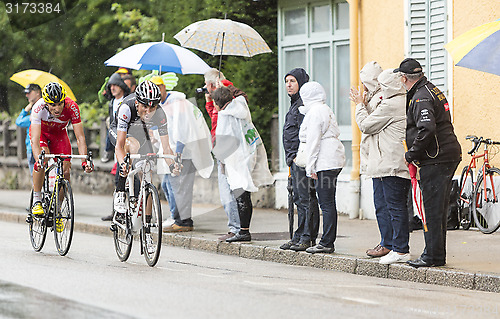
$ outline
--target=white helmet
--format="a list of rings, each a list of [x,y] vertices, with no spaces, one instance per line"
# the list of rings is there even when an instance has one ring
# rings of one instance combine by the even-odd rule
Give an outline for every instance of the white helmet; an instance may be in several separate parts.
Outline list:
[[[135,93],[136,95],[136,100],[140,103],[145,105],[149,107],[155,106],[160,103],[161,98],[161,94],[160,90],[157,85],[147,80],[140,83],[136,89]]]

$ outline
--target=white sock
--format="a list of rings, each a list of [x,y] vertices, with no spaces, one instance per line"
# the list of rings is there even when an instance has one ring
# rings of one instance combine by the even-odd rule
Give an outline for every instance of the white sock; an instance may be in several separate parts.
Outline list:
[[[36,203],[37,201],[41,202],[42,200],[42,193],[41,191],[39,192],[33,192],[33,203]]]

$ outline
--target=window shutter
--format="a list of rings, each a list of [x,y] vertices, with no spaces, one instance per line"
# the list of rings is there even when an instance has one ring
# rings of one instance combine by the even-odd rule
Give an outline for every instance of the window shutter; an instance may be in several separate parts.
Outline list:
[[[446,0],[409,0],[409,11],[408,25],[409,41],[408,56],[417,59],[421,64],[428,79],[446,94],[447,92],[447,74],[446,70],[447,54],[443,46],[447,43],[446,30],[447,23],[446,4]]]
[[[429,80],[435,85],[439,87],[446,95],[447,91],[446,63],[447,53],[444,48],[444,46],[447,42],[446,31],[447,20],[446,9],[446,4],[445,0],[430,0],[429,13],[429,24],[430,38],[428,57],[429,64],[428,73]]]
[[[409,33],[409,47],[408,56],[413,58],[419,61],[426,72],[427,70],[426,66],[427,62],[428,33],[427,28],[427,0],[410,0],[408,29]]]

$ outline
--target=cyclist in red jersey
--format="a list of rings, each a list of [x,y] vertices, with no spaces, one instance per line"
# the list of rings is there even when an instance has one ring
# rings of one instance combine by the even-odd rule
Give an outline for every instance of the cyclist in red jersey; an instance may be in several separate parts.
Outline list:
[[[30,136],[34,157],[37,161],[35,162],[33,174],[33,191],[34,189],[33,206],[31,209],[33,215],[43,215],[43,209],[41,203],[41,191],[45,175],[44,170],[46,163],[41,163],[38,159],[43,149],[46,154],[61,154],[72,155],[72,150],[66,128],[69,122],[71,121],[77,141],[78,150],[80,155],[87,155],[87,147],[84,134],[83,125],[81,121],[79,107],[73,100],[66,96],[66,91],[59,83],[51,82],[44,87],[42,91],[42,98],[33,106],[31,118]],[[63,164],[64,179],[70,180],[70,174],[71,162],[67,158]],[[82,158],[82,166],[87,173],[93,172],[93,167]]]

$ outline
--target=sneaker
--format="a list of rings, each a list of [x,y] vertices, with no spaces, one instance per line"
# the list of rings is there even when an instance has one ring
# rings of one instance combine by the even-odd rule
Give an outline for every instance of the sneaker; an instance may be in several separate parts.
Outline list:
[[[163,228],[163,232],[167,233],[170,232],[184,232],[193,231],[195,227],[191,226],[180,226],[175,223],[170,226]]]
[[[410,254],[408,253],[402,255],[394,251],[390,251],[388,254],[380,258],[379,263],[382,264],[390,264],[400,262],[406,262],[410,260]]]
[[[109,151],[111,152],[105,152],[102,158],[101,157],[101,162],[105,163],[110,161],[113,157],[113,152]]]
[[[145,235],[146,241],[146,248],[148,252],[148,254],[153,254],[155,252],[156,248],[154,242],[150,233],[146,233]]]
[[[65,226],[61,218],[56,218],[55,224],[55,228],[56,232],[61,233],[64,229]]]
[[[127,209],[125,201],[126,197],[125,192],[121,191],[117,192],[115,192],[114,199],[114,210],[118,213],[125,214],[127,211]]]
[[[329,248],[325,247],[319,244],[318,245],[311,247],[310,247],[305,250],[306,252],[314,254],[315,253],[333,253],[335,249],[333,248],[335,247]]]
[[[40,201],[38,201],[32,206],[31,211],[31,213],[35,216],[42,216],[44,213],[42,205]]]
[[[297,251],[306,251],[307,248],[311,247],[310,243],[309,242],[307,243],[299,243],[290,247],[290,250]]]
[[[243,233],[239,232],[232,237],[226,239],[226,242],[232,242],[247,241],[251,241],[251,235],[249,232],[245,233]]]
[[[168,219],[163,222],[163,225],[166,227],[168,227],[174,224],[175,222],[175,220],[170,217]]]
[[[296,243],[292,241],[289,241],[285,243],[280,246],[280,249],[284,250],[288,250],[292,248],[291,247],[298,244],[299,243]]]
[[[110,214],[110,215],[102,217],[101,218],[102,221],[111,221],[113,218],[113,213]]]

